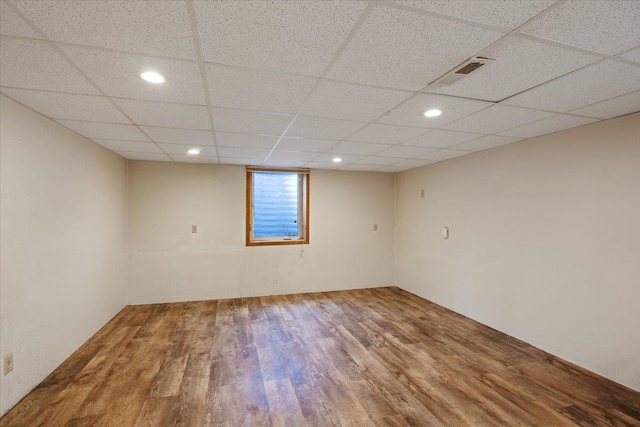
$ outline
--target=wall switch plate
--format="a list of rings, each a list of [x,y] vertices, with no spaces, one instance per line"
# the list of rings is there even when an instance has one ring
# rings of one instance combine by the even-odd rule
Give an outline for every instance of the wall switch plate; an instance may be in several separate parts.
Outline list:
[[[449,237],[449,229],[448,227],[444,227],[442,230],[442,236],[444,239],[448,239]]]
[[[6,375],[12,371],[13,369],[13,355],[12,353],[8,353],[4,358],[4,375]]]
[[[198,226],[196,225],[192,225],[191,228],[191,232],[193,233],[197,233],[198,231]]]
[[[378,231],[378,226],[377,224],[373,224],[373,231],[376,232]]]

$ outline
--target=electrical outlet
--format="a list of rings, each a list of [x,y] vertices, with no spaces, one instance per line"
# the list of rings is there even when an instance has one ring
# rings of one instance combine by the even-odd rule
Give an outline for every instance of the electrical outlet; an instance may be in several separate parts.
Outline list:
[[[13,355],[12,353],[8,353],[4,358],[4,375],[6,375],[12,371],[13,369]]]
[[[425,189],[421,189],[420,196],[421,198],[425,198]]]
[[[378,226],[377,224],[373,224],[373,231],[376,232],[378,231]]]
[[[191,232],[194,233],[198,233],[198,226],[196,225],[192,225],[191,228]]]

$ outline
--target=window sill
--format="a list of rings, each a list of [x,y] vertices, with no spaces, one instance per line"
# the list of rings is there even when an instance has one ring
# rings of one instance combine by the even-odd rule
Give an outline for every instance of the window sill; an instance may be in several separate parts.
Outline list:
[[[309,240],[299,239],[297,240],[261,240],[247,241],[245,246],[267,246],[288,245],[296,245],[309,244]]]

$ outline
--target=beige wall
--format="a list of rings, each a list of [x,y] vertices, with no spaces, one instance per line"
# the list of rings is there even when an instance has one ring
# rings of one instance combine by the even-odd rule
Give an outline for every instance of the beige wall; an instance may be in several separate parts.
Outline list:
[[[405,289],[635,389],[640,391],[640,113],[542,137],[398,174],[397,179],[397,231],[396,284]],[[441,228],[450,226],[450,239],[441,238]],[[420,189],[426,189],[426,198],[420,198]]]
[[[129,231],[128,282],[129,300],[131,304],[307,292],[393,285],[393,176],[389,174],[312,170],[310,178],[310,245],[245,247],[245,168],[239,166],[129,161],[129,192],[128,227]],[[198,225],[199,232],[193,235],[190,230],[192,224]],[[378,232],[373,231],[374,222],[378,224]]]
[[[0,290],[0,356],[13,352],[15,369],[6,376],[0,373],[0,414],[5,413],[122,308],[125,303],[124,254],[126,163],[122,158],[0,95],[0,253],[1,261]]]

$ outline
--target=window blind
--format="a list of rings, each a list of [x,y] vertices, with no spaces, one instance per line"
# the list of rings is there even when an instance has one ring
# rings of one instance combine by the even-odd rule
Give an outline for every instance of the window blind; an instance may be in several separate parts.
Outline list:
[[[289,236],[297,239],[299,235],[298,217],[299,207],[299,198],[298,173],[268,172],[253,172],[253,237],[258,238],[284,236]]]

